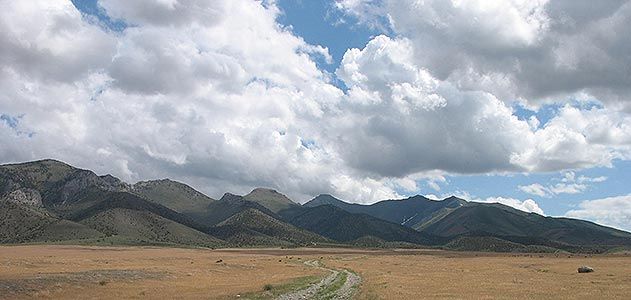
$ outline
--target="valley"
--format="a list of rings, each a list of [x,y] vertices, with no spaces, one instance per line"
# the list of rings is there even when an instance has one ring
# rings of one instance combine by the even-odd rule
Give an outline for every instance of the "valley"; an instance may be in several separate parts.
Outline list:
[[[296,299],[305,295],[317,299],[346,298],[363,299],[409,299],[421,296],[432,299],[458,299],[465,298],[488,299],[548,299],[552,298],[579,299],[591,298],[628,299],[631,295],[631,276],[628,267],[631,263],[630,254],[600,255],[511,254],[470,252],[459,252],[425,249],[397,249],[379,250],[336,248],[305,248],[287,249],[273,248],[221,249],[217,250],[149,247],[109,247],[50,245],[0,246],[0,299],[48,298],[55,299],[76,298],[78,294],[83,298],[117,299],[188,298],[222,299]],[[582,265],[588,265],[596,269],[594,273],[578,274],[576,268]],[[310,288],[311,295],[304,291]]]
[[[183,183],[165,179],[127,183],[109,175],[99,175],[52,159],[0,166],[0,299],[52,298],[139,299],[143,298],[226,299],[412,299],[420,295],[427,298],[504,298],[508,299],[589,298],[628,299],[631,295],[630,265],[631,233],[577,219],[551,217],[522,211],[500,204],[476,203],[453,197],[435,201],[419,195],[403,199],[379,201],[371,205],[352,204],[328,195],[320,195],[301,205],[273,189],[256,188],[244,196],[227,192],[216,200]],[[577,274],[577,268],[585,265],[595,268],[595,273]]]

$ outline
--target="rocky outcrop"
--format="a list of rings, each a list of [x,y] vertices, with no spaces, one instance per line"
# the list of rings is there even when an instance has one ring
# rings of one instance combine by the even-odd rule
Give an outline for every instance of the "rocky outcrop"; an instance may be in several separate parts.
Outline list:
[[[110,175],[98,176],[91,171],[85,170],[78,170],[61,186],[58,201],[65,203],[69,200],[73,200],[80,194],[91,188],[109,192],[116,192],[129,191],[131,186],[117,179]]]
[[[35,190],[26,188],[21,188],[23,189],[18,189],[11,192],[5,197],[6,200],[12,202],[19,204],[27,205],[31,206],[40,207],[42,206],[42,198],[39,192]]]

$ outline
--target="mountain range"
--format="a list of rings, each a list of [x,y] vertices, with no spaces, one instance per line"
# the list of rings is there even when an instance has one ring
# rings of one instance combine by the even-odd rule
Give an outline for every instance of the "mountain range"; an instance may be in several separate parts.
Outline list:
[[[0,165],[0,243],[8,244],[31,243],[66,243],[108,245],[162,245],[204,247],[317,246],[390,247],[431,247],[457,250],[544,252],[564,251],[598,253],[621,247],[631,247],[631,233],[576,219],[547,217],[534,213],[527,213],[499,204],[473,203],[454,197],[436,201],[418,195],[406,199],[381,201],[371,205],[351,204],[329,195],[320,195],[302,205],[271,189],[258,188],[243,196],[226,193],[218,200],[209,197],[185,184],[167,179],[139,182],[135,184],[128,184],[110,175],[98,176],[93,171],[78,169],[55,159]]]

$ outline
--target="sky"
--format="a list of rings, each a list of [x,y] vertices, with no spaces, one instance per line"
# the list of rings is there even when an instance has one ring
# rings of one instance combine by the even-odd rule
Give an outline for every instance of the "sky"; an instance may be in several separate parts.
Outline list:
[[[180,180],[216,198],[227,192],[244,194],[255,187],[275,188],[302,203],[323,192],[353,203],[369,203],[421,194],[436,200],[455,195],[470,201],[497,202],[544,215],[581,218],[631,231],[631,55],[631,5],[630,1],[544,0],[465,1],[361,0],[314,1],[190,0],[46,0],[18,1],[0,0],[0,164],[52,158],[131,182],[160,178]]]

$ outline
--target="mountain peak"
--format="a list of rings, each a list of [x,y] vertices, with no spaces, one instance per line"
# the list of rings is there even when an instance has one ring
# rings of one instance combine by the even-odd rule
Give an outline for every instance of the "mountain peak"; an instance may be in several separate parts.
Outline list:
[[[347,204],[346,202],[339,199],[329,194],[321,194],[304,204],[304,206],[309,206],[332,205],[337,206]]]
[[[132,190],[136,193],[151,201],[165,206],[178,212],[192,212],[204,210],[213,199],[183,183],[166,178],[164,179],[142,181],[138,182],[132,186]]]
[[[18,168],[25,167],[34,167],[38,166],[41,167],[60,167],[68,169],[76,169],[76,168],[64,162],[54,159],[40,159],[42,160],[37,160],[33,161],[18,163],[10,163],[1,165],[1,166],[6,167]]]
[[[338,199],[330,194],[326,193],[322,194],[320,194],[313,199],[324,198],[329,198],[329,199],[331,198],[342,201],[339,199]]]
[[[242,198],[250,201],[255,202],[275,213],[280,211],[291,207],[297,205],[297,204],[286,196],[272,189],[262,188],[256,188]]]
[[[243,198],[243,196],[238,195],[227,192],[220,198],[219,202],[220,201],[225,201],[238,200],[242,200]]]
[[[449,197],[442,200],[443,201],[451,202],[452,203],[456,203],[460,206],[466,205],[468,202],[465,200],[460,198],[453,195]]]
[[[254,188],[250,193],[250,194],[255,193],[271,193],[280,194],[279,192],[273,189],[260,187],[256,187],[258,188]]]

